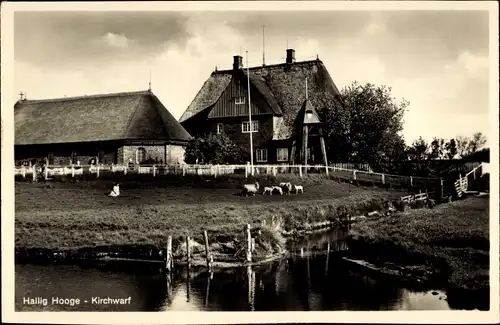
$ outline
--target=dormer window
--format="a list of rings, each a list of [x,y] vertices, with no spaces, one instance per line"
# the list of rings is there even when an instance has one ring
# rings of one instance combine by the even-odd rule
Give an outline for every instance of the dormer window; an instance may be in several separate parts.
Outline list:
[[[235,103],[236,105],[240,105],[245,104],[245,97],[239,96],[241,97],[235,97]]]

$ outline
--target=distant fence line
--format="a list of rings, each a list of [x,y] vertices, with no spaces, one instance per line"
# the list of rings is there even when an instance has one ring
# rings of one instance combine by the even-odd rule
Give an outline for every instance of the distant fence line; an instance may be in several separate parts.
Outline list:
[[[198,175],[218,177],[218,176],[239,174],[248,177],[252,176],[252,168],[249,164],[245,165],[185,165],[176,166],[160,165],[136,165],[132,166],[126,165],[74,165],[68,166],[48,165],[43,169],[35,167],[16,167],[15,174],[24,178],[29,177],[36,179],[38,174],[49,180],[55,176],[63,176],[94,175],[98,178],[110,174],[137,175],[151,175],[155,177],[165,175]],[[377,184],[384,184],[392,186],[425,188],[431,186],[436,186],[440,184],[440,178],[393,175],[355,169],[342,168],[336,166],[349,166],[349,164],[336,164],[331,166],[313,165],[253,165],[253,175],[271,175],[275,176],[284,174],[302,176],[309,174],[321,174],[341,180],[363,182]]]

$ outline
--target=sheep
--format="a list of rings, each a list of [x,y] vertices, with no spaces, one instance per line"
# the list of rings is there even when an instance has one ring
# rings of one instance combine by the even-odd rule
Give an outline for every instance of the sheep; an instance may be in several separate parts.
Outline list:
[[[299,192],[299,190],[302,194],[304,193],[303,188],[303,186],[301,185],[294,185],[294,189],[296,194],[300,193]]]
[[[288,182],[283,182],[281,183],[280,184],[281,189],[282,187],[282,192],[286,195],[287,195],[291,192],[292,188],[292,184]]]
[[[272,187],[264,187],[263,195],[266,195],[264,194],[269,193],[269,195],[272,195],[272,192],[274,188]]]
[[[259,189],[259,183],[257,182],[254,183],[256,184],[244,184],[243,187],[242,196],[243,194],[246,198],[250,193],[253,197],[255,194]]]
[[[283,196],[283,192],[281,187],[277,186],[274,186],[272,187],[273,191],[275,190],[279,192],[281,196],[282,194]]]

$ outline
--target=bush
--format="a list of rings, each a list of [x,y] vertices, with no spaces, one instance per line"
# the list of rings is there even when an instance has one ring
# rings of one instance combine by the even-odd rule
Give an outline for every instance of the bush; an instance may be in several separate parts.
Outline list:
[[[185,156],[185,162],[189,164],[203,163],[214,164],[241,164],[246,163],[249,159],[249,153],[246,149],[239,146],[233,142],[224,134],[213,135],[209,134],[208,136],[197,138],[194,141],[190,142],[186,149]]]

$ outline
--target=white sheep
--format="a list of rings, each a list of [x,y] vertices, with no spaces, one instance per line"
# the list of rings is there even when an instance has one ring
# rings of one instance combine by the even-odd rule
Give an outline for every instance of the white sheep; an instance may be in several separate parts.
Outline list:
[[[254,183],[256,184],[244,184],[243,187],[242,195],[247,196],[250,194],[250,195],[254,196],[257,192],[259,189],[259,183],[257,182]]]
[[[275,190],[279,192],[281,196],[282,194],[283,196],[283,192],[281,187],[279,186],[273,186],[272,188],[273,192]]]
[[[263,195],[266,195],[264,194],[269,193],[269,195],[272,195],[273,187],[264,187]]]
[[[299,192],[299,190],[302,194],[304,193],[303,188],[303,186],[301,185],[294,185],[294,189],[296,194],[300,193]]]

